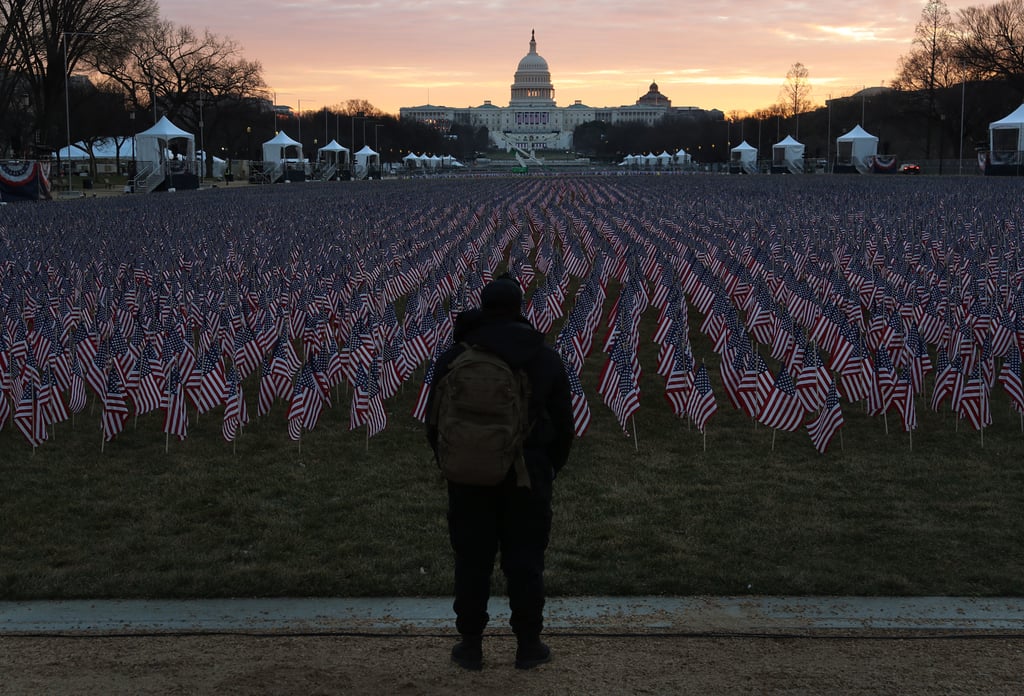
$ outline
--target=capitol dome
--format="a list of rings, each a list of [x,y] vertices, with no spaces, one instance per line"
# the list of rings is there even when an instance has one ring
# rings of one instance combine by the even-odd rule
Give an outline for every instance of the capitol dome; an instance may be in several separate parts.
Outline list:
[[[554,106],[554,90],[547,61],[536,52],[535,32],[531,31],[530,49],[528,54],[519,61],[511,90],[510,106]]]

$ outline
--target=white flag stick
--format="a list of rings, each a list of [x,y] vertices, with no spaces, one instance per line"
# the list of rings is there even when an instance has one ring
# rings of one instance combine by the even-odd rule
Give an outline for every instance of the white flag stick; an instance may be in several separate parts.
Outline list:
[[[633,436],[636,453],[639,451],[637,434],[637,430],[635,420],[635,416],[631,416],[631,419],[633,427]]]

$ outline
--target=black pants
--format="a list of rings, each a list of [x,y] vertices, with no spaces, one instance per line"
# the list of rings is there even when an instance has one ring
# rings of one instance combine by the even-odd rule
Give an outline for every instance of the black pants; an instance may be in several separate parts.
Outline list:
[[[535,482],[531,489],[516,487],[513,472],[512,476],[496,487],[478,487],[449,484],[449,505],[448,516],[450,540],[455,556],[455,598],[456,628],[462,635],[480,635],[490,619],[487,610],[495,556],[500,550],[502,570],[506,578],[511,613],[510,624],[517,637],[529,639],[537,637],[543,628],[544,588],[544,555],[549,539],[551,523],[551,486],[549,481]]]

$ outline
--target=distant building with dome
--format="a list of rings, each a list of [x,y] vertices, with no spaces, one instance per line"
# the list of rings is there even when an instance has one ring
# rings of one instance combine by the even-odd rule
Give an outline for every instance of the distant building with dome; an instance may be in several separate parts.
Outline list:
[[[652,82],[647,93],[631,105],[615,107],[590,107],[577,100],[571,105],[564,107],[557,106],[548,63],[536,50],[535,32],[531,31],[529,51],[518,63],[511,88],[511,96],[508,107],[498,107],[489,100],[479,107],[458,108],[429,105],[400,108],[400,118],[424,122],[446,132],[454,124],[487,128],[492,146],[498,149],[545,150],[571,150],[574,128],[589,122],[602,121],[611,124],[638,123],[653,125],[667,115],[694,115],[710,113],[696,107],[672,107],[671,100],[660,92],[657,84]],[[709,112],[717,115],[721,118],[721,112]]]

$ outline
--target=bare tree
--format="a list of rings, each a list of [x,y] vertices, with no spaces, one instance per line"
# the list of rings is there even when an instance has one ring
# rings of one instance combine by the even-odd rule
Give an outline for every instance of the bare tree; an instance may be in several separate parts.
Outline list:
[[[138,40],[124,50],[117,47],[98,55],[93,66],[99,73],[122,88],[135,110],[153,109],[189,128],[197,128],[201,119],[201,109],[208,107],[215,111],[220,104],[253,98],[265,98],[262,68],[259,62],[244,59],[239,43],[205,31],[201,35],[189,26],[177,26],[165,19],[155,23],[139,36]]]
[[[154,0],[0,0],[0,17],[6,37],[5,55],[13,52],[14,59],[9,64],[14,65],[23,79],[34,109],[36,131],[51,147],[61,142],[60,127],[65,121],[65,90],[70,77],[83,62],[87,62],[102,45],[115,46],[130,44],[141,30],[155,19],[158,10]]]
[[[347,100],[342,104],[334,108],[342,115],[355,116],[363,116],[371,118],[379,118],[385,116],[384,112],[365,99],[354,98]]]
[[[793,64],[786,74],[786,79],[782,87],[780,98],[781,104],[787,116],[794,117],[795,121],[795,137],[799,137],[799,114],[810,109],[812,105],[810,98],[812,90],[809,80],[809,71],[800,61]]]
[[[988,6],[971,6],[960,11],[957,18],[953,49],[957,60],[971,77],[978,79],[1002,79],[1024,95],[1024,0],[1002,0]]]
[[[265,97],[261,63],[245,59],[238,42],[204,31],[201,35],[189,26],[177,26],[164,19],[149,26],[129,47],[110,46],[108,51],[98,54],[93,64],[94,69],[125,92],[134,111],[152,110],[155,120],[163,114],[186,130],[199,134],[206,153],[207,169],[212,168],[212,156],[205,137],[224,127],[224,121],[243,107]]]
[[[925,115],[926,127],[925,157],[930,158],[932,122],[936,116],[936,91],[951,86],[963,78],[953,51],[953,20],[944,0],[927,0],[916,28],[911,51],[900,58],[897,76],[893,83],[895,88],[907,91],[923,92],[926,99]]]

